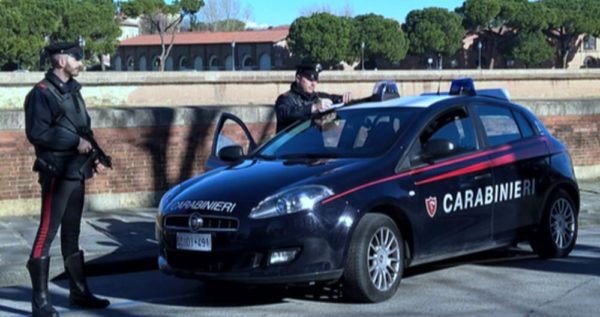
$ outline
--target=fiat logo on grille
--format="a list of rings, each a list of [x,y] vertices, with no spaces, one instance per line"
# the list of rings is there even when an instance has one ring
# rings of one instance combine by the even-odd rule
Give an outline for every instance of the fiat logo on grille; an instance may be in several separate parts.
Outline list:
[[[204,225],[204,221],[200,215],[196,213],[192,213],[194,214],[190,215],[189,222],[189,227],[192,232],[195,232],[201,229],[202,229],[203,225]]]

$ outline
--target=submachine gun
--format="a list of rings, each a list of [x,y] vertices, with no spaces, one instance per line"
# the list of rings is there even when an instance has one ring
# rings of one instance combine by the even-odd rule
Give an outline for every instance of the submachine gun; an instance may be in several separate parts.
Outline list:
[[[111,169],[112,169],[112,160],[111,156],[107,155],[98,144],[95,139],[93,135],[92,130],[86,127],[79,127],[77,130],[79,136],[91,143],[92,148],[87,159],[81,168],[83,170],[89,164],[93,164],[97,160],[103,165]]]

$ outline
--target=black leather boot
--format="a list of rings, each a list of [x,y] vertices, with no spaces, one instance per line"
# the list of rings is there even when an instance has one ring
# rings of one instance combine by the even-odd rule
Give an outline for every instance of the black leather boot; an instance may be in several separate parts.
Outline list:
[[[29,272],[32,284],[32,317],[59,317],[58,312],[53,307],[49,299],[48,292],[48,279],[50,259],[49,257],[42,257],[38,258],[30,258],[26,266]]]
[[[70,291],[69,299],[72,306],[82,308],[88,308],[92,309],[101,308],[105,308],[111,304],[108,300],[98,298],[91,293],[87,285],[86,278],[84,272],[84,258],[83,251],[78,251],[64,259],[65,266],[65,270],[69,279]]]

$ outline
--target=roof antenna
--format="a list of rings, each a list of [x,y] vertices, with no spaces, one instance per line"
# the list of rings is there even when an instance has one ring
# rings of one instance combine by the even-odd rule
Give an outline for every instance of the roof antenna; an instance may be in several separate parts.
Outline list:
[[[438,83],[437,95],[440,95],[440,85],[441,87],[442,76],[440,76]]]

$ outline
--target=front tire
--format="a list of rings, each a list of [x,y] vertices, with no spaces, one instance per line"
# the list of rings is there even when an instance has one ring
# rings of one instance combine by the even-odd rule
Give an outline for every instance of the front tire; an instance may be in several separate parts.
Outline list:
[[[362,302],[380,302],[388,299],[395,294],[400,283],[404,267],[404,241],[399,230],[391,218],[382,214],[366,214],[360,221],[352,237],[348,251],[342,282],[343,286],[343,294],[353,301]]]
[[[557,190],[551,197],[546,206],[540,223],[536,231],[531,238],[530,243],[533,250],[540,258],[557,258],[566,257],[571,252],[575,245],[578,231],[578,226],[577,217],[578,213],[576,207],[571,198],[564,190]]]

